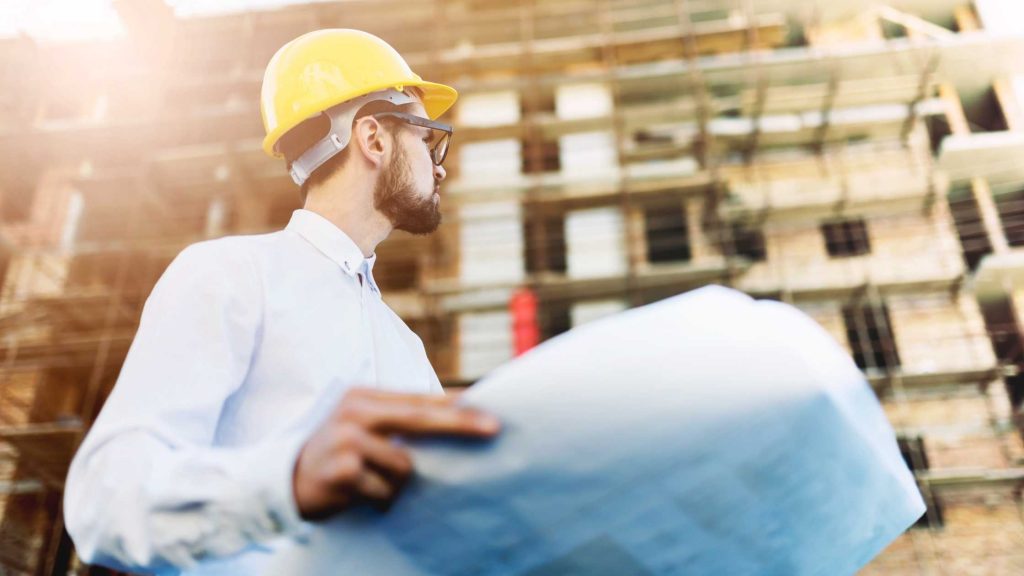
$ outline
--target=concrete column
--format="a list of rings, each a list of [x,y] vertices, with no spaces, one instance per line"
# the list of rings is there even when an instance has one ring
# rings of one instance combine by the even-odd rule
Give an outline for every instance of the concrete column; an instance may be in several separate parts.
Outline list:
[[[947,122],[953,135],[966,135],[970,133],[969,125],[964,112],[961,100],[955,86],[949,83],[944,83],[939,86],[939,94],[945,105]]]
[[[1009,245],[1002,226],[1001,221],[988,181],[983,178],[973,178],[972,183],[972,192],[976,201],[985,231],[995,254],[1001,254],[1009,251]]]

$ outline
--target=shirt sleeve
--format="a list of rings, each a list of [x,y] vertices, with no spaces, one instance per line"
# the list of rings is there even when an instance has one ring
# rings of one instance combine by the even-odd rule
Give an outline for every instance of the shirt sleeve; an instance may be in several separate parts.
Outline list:
[[[226,556],[282,536],[300,534],[309,528],[296,512],[292,484],[293,465],[305,438],[280,438],[240,448],[214,447],[217,425],[225,400],[243,384],[260,334],[264,304],[262,286],[251,257],[240,245],[220,240],[190,246],[175,259],[157,284],[144,307],[140,325],[113,392],[73,460],[66,483],[64,509],[66,526],[82,560],[131,571],[192,567],[205,558]]]

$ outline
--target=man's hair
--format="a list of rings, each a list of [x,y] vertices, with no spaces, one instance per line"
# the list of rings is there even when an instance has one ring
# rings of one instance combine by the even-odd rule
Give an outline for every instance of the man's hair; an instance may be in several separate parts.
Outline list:
[[[279,142],[279,148],[286,160],[289,171],[292,163],[300,157],[303,153],[329,133],[331,123],[327,114],[320,114],[315,117],[306,120],[283,135]],[[314,170],[307,180],[300,187],[301,201],[304,205],[309,192],[318,187],[342,168],[349,157],[355,136],[353,129],[352,137],[344,149]],[[396,111],[408,112],[412,104],[396,105],[386,101],[374,101],[368,103],[359,109],[353,119],[353,127],[359,119],[379,112]],[[381,123],[387,125],[395,130],[393,134],[405,127],[405,123],[390,117],[380,118]]]

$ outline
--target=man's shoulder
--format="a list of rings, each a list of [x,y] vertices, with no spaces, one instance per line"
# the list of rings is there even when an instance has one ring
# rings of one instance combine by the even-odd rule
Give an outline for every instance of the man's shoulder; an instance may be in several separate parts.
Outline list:
[[[200,241],[186,246],[172,261],[165,272],[165,276],[179,277],[200,275],[209,279],[222,277],[228,285],[264,276],[263,270],[268,256],[280,250],[283,242],[287,242],[282,231],[269,233],[254,235],[235,235]]]
[[[213,301],[219,298],[226,302],[261,298],[263,280],[267,275],[261,263],[260,253],[269,250],[263,246],[269,242],[272,247],[274,234],[229,236],[197,242],[187,246],[177,254],[164,271],[151,292],[150,301],[174,301],[183,298],[201,298]]]
[[[229,264],[233,261],[256,261],[260,255],[271,251],[280,246],[286,240],[282,230],[270,233],[246,235],[232,235],[196,242],[185,247],[178,255],[177,260],[184,260],[198,264],[209,263],[222,265]]]

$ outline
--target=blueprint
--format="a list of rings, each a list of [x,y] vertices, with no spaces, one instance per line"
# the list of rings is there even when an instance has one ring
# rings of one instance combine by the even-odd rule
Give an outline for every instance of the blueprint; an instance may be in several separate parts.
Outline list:
[[[493,441],[435,440],[411,442],[418,474],[388,513],[355,509],[319,525],[309,536],[274,557],[268,575],[313,574],[412,576],[829,575],[853,574],[924,513],[924,504],[876,398],[848,354],[815,322],[785,303],[755,300],[726,288],[708,287],[587,324],[551,340],[493,372],[463,395],[465,402],[496,414],[504,423],[503,433]]]

